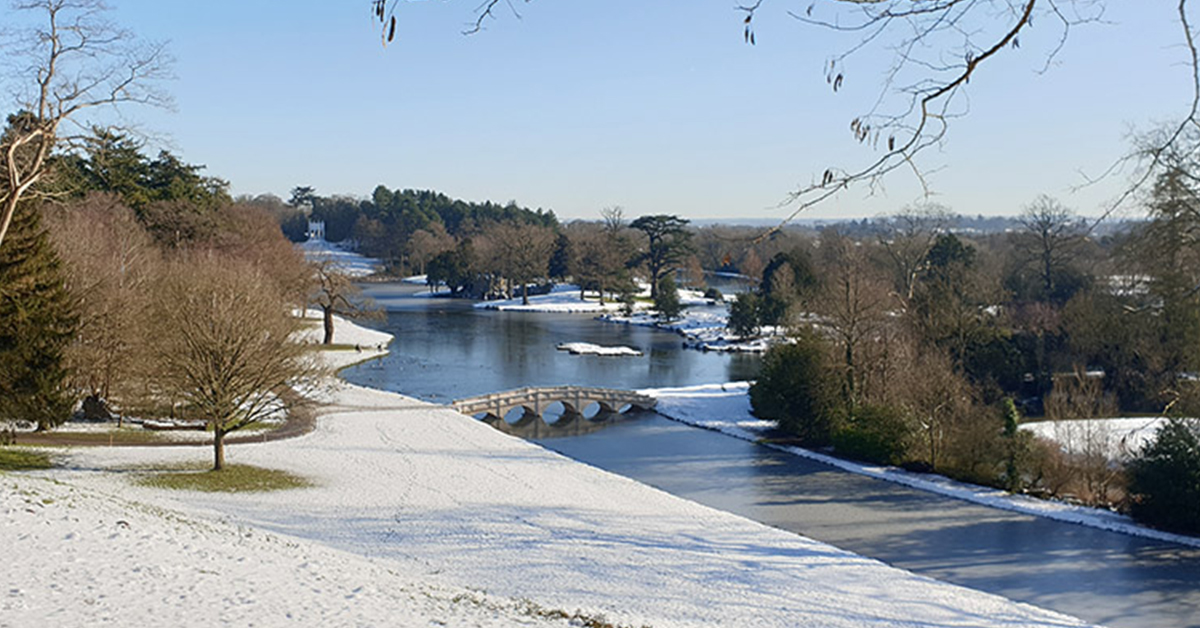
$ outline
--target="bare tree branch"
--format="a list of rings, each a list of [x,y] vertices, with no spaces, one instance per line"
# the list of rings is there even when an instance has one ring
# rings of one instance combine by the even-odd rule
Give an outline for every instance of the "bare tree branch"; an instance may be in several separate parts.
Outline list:
[[[17,110],[0,141],[2,177],[0,181],[0,246],[10,225],[15,208],[22,198],[29,196],[48,175],[48,161],[53,151],[77,145],[83,135],[64,133],[63,128],[68,122],[87,130],[91,125],[77,118],[86,110],[129,104],[169,107],[170,98],[156,87],[158,82],[169,77],[171,60],[162,44],[142,44],[129,33],[102,19],[107,7],[101,0],[35,0],[14,4],[16,10],[36,14],[42,23],[20,34],[12,55],[27,62],[26,68],[9,79],[25,88],[16,98]]]

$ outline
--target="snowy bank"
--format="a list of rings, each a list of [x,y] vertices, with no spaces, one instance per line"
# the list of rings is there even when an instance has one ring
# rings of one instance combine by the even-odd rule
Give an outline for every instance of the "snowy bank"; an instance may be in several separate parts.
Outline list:
[[[772,448],[828,464],[847,471],[991,507],[1147,538],[1200,548],[1200,538],[1160,531],[1137,524],[1127,516],[1103,510],[1012,494],[996,489],[958,482],[938,475],[913,473],[899,468],[859,463],[799,447],[764,443]],[[775,427],[774,422],[759,420],[750,413],[749,383],[732,383],[676,388],[644,389],[637,392],[658,398],[656,412],[678,421],[754,442],[761,442],[766,431]]]
[[[580,300],[580,287],[570,284],[557,284],[546,294],[530,295],[526,304],[521,297],[504,300],[481,301],[475,304],[475,308],[504,311],[539,312],[548,313],[600,313],[619,310],[623,304],[613,301],[607,301],[602,305],[594,295],[591,300]]]

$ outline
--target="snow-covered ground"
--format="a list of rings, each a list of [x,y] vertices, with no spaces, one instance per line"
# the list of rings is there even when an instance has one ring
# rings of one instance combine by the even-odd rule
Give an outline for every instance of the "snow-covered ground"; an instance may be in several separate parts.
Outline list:
[[[528,304],[524,304],[521,298],[478,302],[474,307],[493,310],[556,313],[593,313],[606,322],[659,328],[674,331],[685,337],[684,346],[697,349],[719,351],[761,352],[780,339],[767,330],[763,337],[749,340],[736,337],[727,330],[728,313],[718,308],[697,307],[713,304],[698,291],[680,289],[680,302],[686,306],[679,319],[669,322],[660,322],[649,303],[642,301],[635,303],[635,312],[628,317],[620,313],[624,306],[618,301],[607,301],[603,306],[592,292],[586,300],[581,300],[578,286],[567,284],[553,286],[550,293],[542,295],[530,295]],[[646,285],[641,296],[648,297],[650,288]]]
[[[999,490],[955,481],[941,476],[915,473],[898,468],[860,463],[797,447],[771,444],[773,448],[818,461],[852,472],[992,507],[1153,539],[1200,547],[1200,538],[1169,533],[1141,526],[1126,516],[1102,510],[1015,495]],[[751,441],[760,441],[774,423],[757,419],[750,412],[748,382],[677,388],[649,389],[637,391],[658,398],[657,412],[676,420]]]
[[[297,245],[303,252],[306,258],[311,261],[330,261],[332,265],[348,276],[359,278],[372,275],[382,269],[382,265],[378,260],[366,257],[352,251],[346,250],[336,243],[332,243],[322,240],[311,239]]]
[[[554,286],[549,294],[529,295],[529,304],[524,304],[522,298],[518,297],[513,299],[484,301],[475,304],[476,308],[493,310],[554,313],[601,313],[620,310],[623,304],[613,300],[608,300],[602,306],[594,293],[585,300],[581,300],[579,287],[571,284],[559,284]]]
[[[341,384],[332,389],[315,431],[297,439],[231,446],[228,461],[285,470],[312,479],[314,487],[262,494],[210,494],[154,489],[129,482],[140,465],[208,459],[207,448],[96,448],[71,450],[65,467],[41,473],[0,475],[0,525],[8,542],[0,579],[9,584],[0,596],[0,626],[113,624],[196,626],[220,623],[239,625],[585,625],[546,617],[550,608],[635,626],[1038,626],[1076,626],[1077,620],[999,597],[931,580],[727,513],[717,511],[560,456],[444,408],[394,394]],[[665,407],[731,409],[745,391],[717,389],[686,392],[657,391]],[[378,345],[376,333],[348,331],[342,341]],[[344,351],[322,353],[337,366],[360,356]]]
[[[1068,453],[1104,452],[1110,460],[1122,460],[1135,453],[1151,442],[1161,427],[1166,424],[1167,419],[1162,417],[1144,417],[1134,418],[1125,417],[1101,419],[1053,421],[1042,421],[1023,424],[1020,428],[1057,443]]]

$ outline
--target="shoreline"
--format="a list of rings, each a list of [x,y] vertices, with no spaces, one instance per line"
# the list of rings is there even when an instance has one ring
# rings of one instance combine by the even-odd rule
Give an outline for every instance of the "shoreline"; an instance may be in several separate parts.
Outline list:
[[[396,394],[342,383],[326,393],[314,432],[276,443],[242,445],[230,452],[231,461],[285,470],[315,479],[317,487],[272,493],[231,495],[170,492],[132,485],[116,469],[188,458],[196,449],[103,448],[72,452],[72,466],[40,474],[63,486],[181,513],[183,517],[226,522],[320,552],[345,551],[427,588],[487,588],[498,600],[531,600],[538,608],[583,609],[584,615],[628,625],[678,626],[727,625],[791,626],[808,623],[834,627],[883,626],[1078,626],[1080,620],[989,594],[933,580],[726,512],[709,508],[548,451],[445,408]],[[528,620],[529,616],[508,614],[494,626]],[[139,556],[136,562],[154,562],[155,556]]]

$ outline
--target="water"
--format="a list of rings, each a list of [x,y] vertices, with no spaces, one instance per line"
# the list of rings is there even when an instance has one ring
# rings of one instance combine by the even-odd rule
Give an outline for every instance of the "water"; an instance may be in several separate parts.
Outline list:
[[[849,473],[820,463],[652,415],[614,423],[603,430],[576,437],[534,440],[563,454],[694,501],[813,538],[927,576],[1034,604],[1115,628],[1176,628],[1200,625],[1200,550],[994,509]]]
[[[344,370],[343,376],[354,383],[399,392],[426,400],[438,402],[527,386],[582,385],[628,389],[739,381],[753,378],[761,362],[759,355],[710,353],[682,349],[680,335],[655,329],[595,321],[590,315],[482,311],[461,300],[420,298],[420,287],[389,284],[367,286],[365,292],[388,311],[386,321],[372,324],[396,336],[388,356]],[[614,357],[575,355],[554,348],[561,342],[585,342],[607,346],[629,346],[642,350],[643,357]]]
[[[982,507],[849,473],[737,439],[690,427],[651,413],[608,421],[601,429],[576,429],[570,437],[536,439],[540,444],[580,460],[698,502],[817,539],[928,576],[1031,603],[1117,628],[1200,627],[1200,550]],[[526,386],[570,384],[633,388],[690,385],[752,378],[759,365],[757,356],[710,354],[681,349],[677,334],[593,321],[589,316],[506,313],[476,310],[467,303],[413,298],[414,288],[380,284],[369,288],[369,294],[390,311],[381,327],[397,336],[390,356],[344,371],[350,381],[437,401]],[[566,340],[638,347],[647,354],[639,358],[574,357],[553,347]]]

